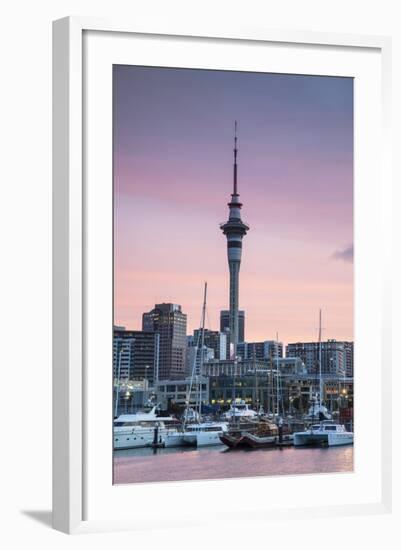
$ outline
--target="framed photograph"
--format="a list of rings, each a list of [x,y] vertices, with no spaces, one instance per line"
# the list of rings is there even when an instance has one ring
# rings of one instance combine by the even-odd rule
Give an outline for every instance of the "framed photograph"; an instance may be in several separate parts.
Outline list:
[[[314,33],[165,28],[160,30],[83,18],[67,18],[54,22],[53,64],[54,126],[54,236],[53,477],[54,527],[66,532],[155,528],[154,505],[164,507],[156,527],[189,525],[201,521],[231,522],[234,512],[245,521],[288,518],[387,512],[391,506],[391,430],[385,429],[391,419],[391,377],[389,289],[388,285],[391,188],[388,138],[390,70],[390,39],[383,37],[330,35]],[[217,519],[204,514],[209,502],[220,503]]]

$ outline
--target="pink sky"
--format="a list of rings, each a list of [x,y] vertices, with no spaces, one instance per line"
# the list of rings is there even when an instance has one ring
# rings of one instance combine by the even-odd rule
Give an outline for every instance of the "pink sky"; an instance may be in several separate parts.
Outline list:
[[[208,328],[219,329],[219,310],[228,308],[228,270],[225,239],[218,225],[228,217],[227,205],[232,187],[232,134],[234,118],[239,121],[239,190],[243,204],[242,217],[251,227],[244,240],[240,279],[240,308],[246,311],[246,341],[274,339],[277,331],[284,342],[317,339],[318,309],[323,309],[324,338],[353,340],[353,265],[348,254],[340,252],[351,247],[353,242],[352,195],[352,80],[343,78],[305,77],[204,71],[118,67],[114,71],[115,255],[115,324],[140,330],[142,313],[161,301],[179,303],[188,317],[188,335],[199,326],[204,281],[208,282]]]

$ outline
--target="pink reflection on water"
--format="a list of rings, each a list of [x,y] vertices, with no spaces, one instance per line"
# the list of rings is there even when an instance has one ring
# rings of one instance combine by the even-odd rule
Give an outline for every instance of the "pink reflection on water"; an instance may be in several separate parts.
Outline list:
[[[116,453],[114,460],[114,480],[116,484],[190,480],[235,478],[280,475],[289,475],[346,472],[353,472],[353,446],[325,449],[299,449],[291,448],[279,450],[265,449],[249,451],[228,451],[219,448],[185,451],[174,450],[169,451],[163,450],[156,453],[148,449],[128,451],[126,456]]]

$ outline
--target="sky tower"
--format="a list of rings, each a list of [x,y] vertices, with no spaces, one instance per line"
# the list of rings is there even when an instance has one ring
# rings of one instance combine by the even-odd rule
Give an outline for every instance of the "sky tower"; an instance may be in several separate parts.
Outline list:
[[[237,356],[238,332],[239,287],[239,273],[241,261],[242,241],[250,227],[241,220],[241,209],[242,205],[239,198],[237,183],[237,123],[235,120],[234,145],[234,161],[233,184],[233,192],[231,195],[231,200],[228,204],[229,210],[229,218],[227,222],[223,223],[220,227],[227,239],[227,250],[230,278],[229,300],[230,322],[230,348],[234,358]]]

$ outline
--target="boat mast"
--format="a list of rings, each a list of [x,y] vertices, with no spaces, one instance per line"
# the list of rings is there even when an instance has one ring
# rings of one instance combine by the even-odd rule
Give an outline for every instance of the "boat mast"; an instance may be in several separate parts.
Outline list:
[[[204,296],[202,312],[201,335],[201,348],[200,346],[201,351],[199,371],[199,390],[198,394],[199,398],[199,415],[201,415],[202,391],[202,386],[201,382],[202,372],[204,360],[204,338],[205,324],[206,310],[207,288],[207,282],[205,282],[204,289]]]
[[[323,384],[322,381],[322,344],[321,340],[322,328],[322,312],[320,308],[319,311],[319,411],[321,411],[322,401]]]
[[[278,343],[278,331],[276,334],[276,360],[277,380],[277,397],[276,395],[277,403],[277,419],[279,416],[279,409],[280,411],[279,402],[280,398],[279,391],[279,386],[280,382],[279,375],[279,362]]]
[[[192,366],[190,382],[187,394],[186,403],[186,407],[184,417],[183,426],[184,430],[189,410],[190,400],[192,393],[192,389],[194,384],[194,380],[196,375],[196,367],[197,359],[198,355],[199,345],[203,331],[202,329],[201,332],[198,331],[193,361]],[[202,308],[202,314],[201,323],[204,327],[204,311]],[[206,287],[207,283],[205,283],[204,298],[204,304],[206,299]],[[199,391],[195,389],[197,397],[195,401],[198,401]]]

